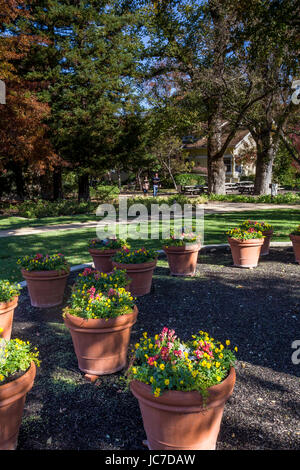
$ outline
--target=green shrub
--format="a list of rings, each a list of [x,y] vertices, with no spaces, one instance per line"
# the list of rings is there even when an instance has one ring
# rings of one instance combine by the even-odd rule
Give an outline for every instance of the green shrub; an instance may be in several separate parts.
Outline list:
[[[19,204],[18,209],[18,215],[22,217],[31,218],[37,218],[52,217],[70,215],[91,213],[95,210],[96,204],[89,202],[79,202],[72,200],[65,200],[54,202],[42,200],[33,201],[31,200]]]
[[[91,189],[91,196],[97,199],[101,202],[112,202],[116,200],[120,192],[120,190],[118,186],[112,185],[98,185],[95,189]]]
[[[207,182],[204,176],[191,173],[183,173],[185,174],[180,174],[175,176],[175,180],[177,184],[179,184],[183,186],[188,185],[203,185]]]

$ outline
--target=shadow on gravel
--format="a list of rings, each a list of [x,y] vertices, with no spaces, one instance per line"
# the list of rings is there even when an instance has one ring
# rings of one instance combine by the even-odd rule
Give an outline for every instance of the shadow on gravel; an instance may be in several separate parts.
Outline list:
[[[169,271],[163,258],[156,269],[151,293],[137,299],[139,314],[131,336],[131,344],[137,343],[144,330],[153,335],[166,326],[173,328],[182,340],[187,340],[193,333],[201,329],[209,332],[214,338],[224,341],[229,337],[233,346],[238,345],[237,380],[233,396],[226,405],[224,418],[218,442],[218,449],[291,449],[299,447],[299,436],[296,431],[299,414],[299,368],[291,362],[292,349],[291,344],[299,335],[299,313],[300,309],[299,278],[300,266],[292,263],[292,254],[284,250],[273,250],[254,270],[233,269],[230,265],[232,257],[227,253],[211,253],[200,259],[195,277],[183,279],[169,276]],[[143,449],[142,441],[145,437],[137,401],[125,387],[121,373],[99,377],[96,384],[87,383],[78,368],[70,334],[63,324],[62,309],[68,300],[69,292],[65,295],[63,306],[45,310],[32,308],[25,288],[14,316],[13,335],[30,341],[39,349],[42,362],[33,389],[28,395],[19,440],[19,449]],[[71,275],[69,286],[74,282],[75,274]]]

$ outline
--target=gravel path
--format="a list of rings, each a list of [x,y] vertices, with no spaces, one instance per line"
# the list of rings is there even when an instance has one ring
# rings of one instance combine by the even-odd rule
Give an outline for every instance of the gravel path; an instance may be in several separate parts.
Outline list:
[[[217,448],[222,449],[252,450],[261,449],[300,449],[300,400],[299,387],[300,365],[294,365],[291,358],[293,351],[291,345],[294,340],[300,340],[299,322],[300,302],[300,266],[294,263],[294,256],[290,248],[272,248],[269,255],[263,258],[257,268],[250,270],[233,268],[230,251],[224,249],[199,256],[197,277],[182,279],[169,276],[169,271],[165,258],[161,257],[155,272],[152,292],[137,300],[139,311],[138,321],[132,332],[131,343],[135,344],[144,330],[153,335],[160,331],[163,326],[173,327],[180,338],[188,339],[192,333],[201,329],[209,332],[213,337],[225,341],[228,337],[238,349],[237,379],[233,395],[226,405]],[[145,436],[137,401],[125,387],[121,373],[100,377],[94,385],[86,382],[79,370],[70,337],[62,322],[61,307],[44,310],[31,308],[26,287],[22,292],[19,306],[15,313],[13,337],[20,336],[38,346],[42,361],[34,387],[27,397],[24,416],[19,437],[19,449],[81,449],[134,450],[143,448],[141,443]],[[69,282],[74,281],[75,272]]]

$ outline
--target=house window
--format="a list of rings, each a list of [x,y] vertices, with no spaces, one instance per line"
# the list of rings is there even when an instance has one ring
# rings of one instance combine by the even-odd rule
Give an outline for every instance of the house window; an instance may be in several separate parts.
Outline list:
[[[232,173],[232,159],[230,157],[226,157],[225,159],[224,157],[224,164],[226,168],[226,173]]]

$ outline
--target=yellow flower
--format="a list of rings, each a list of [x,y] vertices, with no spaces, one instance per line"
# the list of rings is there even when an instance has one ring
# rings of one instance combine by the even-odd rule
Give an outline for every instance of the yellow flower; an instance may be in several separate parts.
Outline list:
[[[136,349],[138,349],[140,345],[139,343],[136,343],[135,346]]]
[[[238,349],[237,346],[236,345],[234,349],[237,353]]]
[[[165,365],[164,364],[160,364],[159,368],[162,370],[166,369],[165,368]]]
[[[165,379],[165,383],[164,381],[165,385],[169,385],[170,382],[169,379]]]
[[[137,372],[136,368],[134,366],[132,369],[133,374],[136,374]]]
[[[217,378],[217,381],[221,381],[221,377],[219,376],[215,377]]]
[[[229,346],[230,344],[230,340],[226,340],[226,345]]]
[[[154,377],[152,375],[150,378],[150,382],[151,384],[154,380]]]
[[[160,395],[160,391],[161,389],[160,388],[156,388],[154,394],[155,397],[158,397]]]

